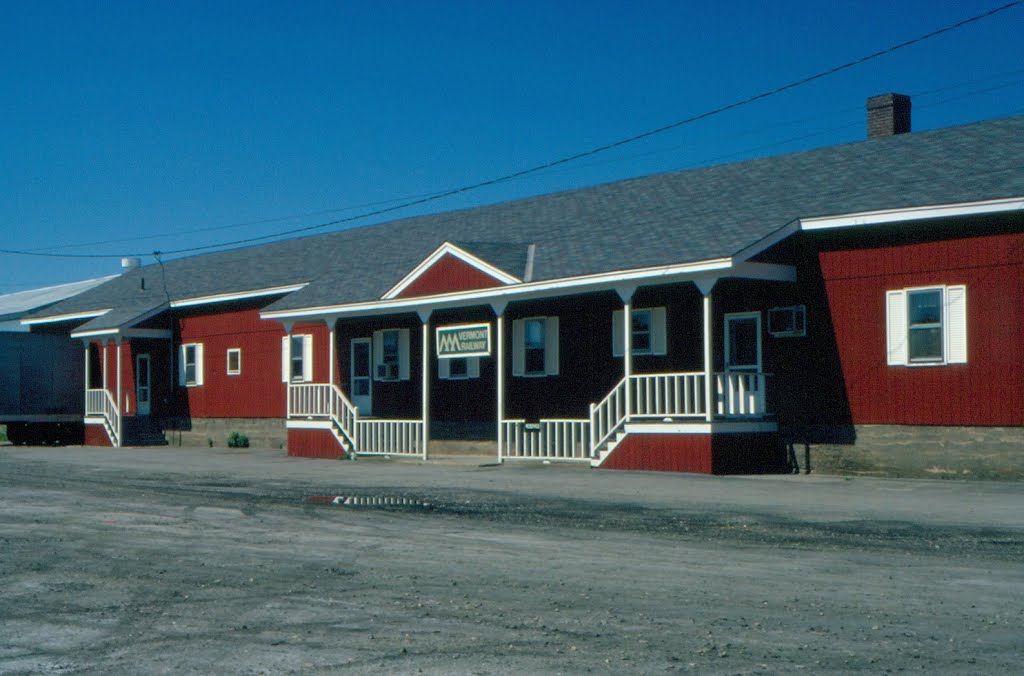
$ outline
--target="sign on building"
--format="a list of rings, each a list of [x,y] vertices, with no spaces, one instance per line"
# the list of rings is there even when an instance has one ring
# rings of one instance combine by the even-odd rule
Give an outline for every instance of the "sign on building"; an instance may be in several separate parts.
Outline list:
[[[489,356],[491,351],[490,323],[448,326],[440,326],[436,328],[436,353],[438,358],[455,358]]]

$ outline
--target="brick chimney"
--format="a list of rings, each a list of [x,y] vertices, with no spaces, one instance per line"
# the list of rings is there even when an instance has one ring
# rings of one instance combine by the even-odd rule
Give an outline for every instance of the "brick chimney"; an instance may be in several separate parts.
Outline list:
[[[911,100],[909,96],[896,93],[888,93],[867,98],[867,135],[869,139],[878,137],[909,133],[911,129]]]

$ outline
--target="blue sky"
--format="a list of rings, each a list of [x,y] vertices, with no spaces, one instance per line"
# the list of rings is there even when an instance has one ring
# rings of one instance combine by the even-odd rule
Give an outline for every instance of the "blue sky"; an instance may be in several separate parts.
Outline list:
[[[114,258],[57,258],[0,254],[0,294],[118,272],[120,255],[172,250],[270,234],[353,216],[407,199],[493,178],[637,134],[786,84],[1004,4],[1003,0],[868,2],[517,2],[78,2],[8,3],[0,27],[0,227],[2,248]],[[895,91],[913,95],[915,131],[1024,113],[1024,4],[966,27],[777,96],[558,168],[384,216],[353,221],[352,225],[500,201],[642,175],[859,140],[864,137],[864,105],[867,95]]]

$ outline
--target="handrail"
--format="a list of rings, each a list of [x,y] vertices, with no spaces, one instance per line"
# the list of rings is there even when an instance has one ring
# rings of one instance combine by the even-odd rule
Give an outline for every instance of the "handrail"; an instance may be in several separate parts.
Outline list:
[[[104,425],[114,447],[120,447],[120,411],[112,394],[104,388],[91,388],[86,390],[86,415],[101,415],[104,420]]]
[[[629,413],[626,409],[625,395],[626,379],[622,378],[600,402],[590,405],[590,451],[592,456],[596,455],[597,451],[628,419]]]

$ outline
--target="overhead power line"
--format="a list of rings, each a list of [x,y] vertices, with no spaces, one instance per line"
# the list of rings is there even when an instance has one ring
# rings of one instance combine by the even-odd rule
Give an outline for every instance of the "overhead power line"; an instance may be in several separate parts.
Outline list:
[[[205,245],[160,251],[107,254],[65,254],[0,248],[0,253],[46,257],[71,258],[115,258],[123,256],[164,256],[193,253],[249,244],[310,232],[390,213],[506,182],[599,154],[658,135],[756,102],[811,83],[953,31],[1024,4],[1024,0],[1013,1],[921,35],[791,82],[668,124],[567,156],[489,179],[411,199],[392,206],[375,209],[352,216],[256,237],[251,237]]]

